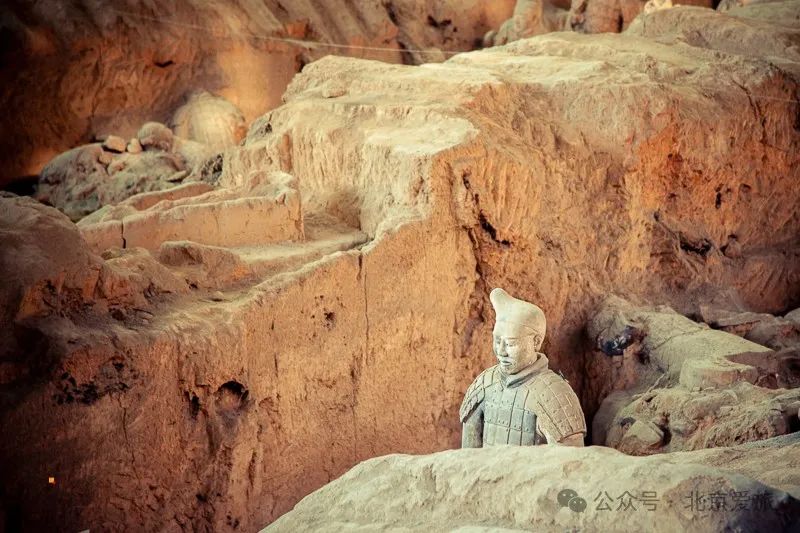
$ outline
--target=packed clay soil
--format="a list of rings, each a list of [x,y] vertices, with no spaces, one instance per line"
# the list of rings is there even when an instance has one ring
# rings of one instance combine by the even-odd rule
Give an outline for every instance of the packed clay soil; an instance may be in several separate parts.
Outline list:
[[[67,38],[85,63],[46,67],[35,92],[3,91],[7,118],[19,125],[10,175],[38,172],[39,164],[112,124],[127,141],[148,119],[164,119],[195,79],[218,80],[206,89],[228,96],[251,124],[242,142],[225,150],[214,173],[187,174],[178,193],[160,187],[110,203],[76,225],[68,216],[31,198],[0,196],[0,315],[6,335],[0,342],[1,507],[7,523],[72,530],[257,530],[277,519],[305,497],[364,460],[387,454],[428,454],[460,446],[458,406],[471,379],[492,363],[490,290],[497,286],[544,309],[549,324],[543,351],[579,394],[589,424],[612,391],[652,385],[644,376],[620,374],[591,324],[612,294],[633,306],[667,306],[684,320],[703,318],[703,306],[781,316],[800,306],[800,80],[800,29],[782,22],[800,16],[800,1],[774,3],[782,18],[757,5],[721,12],[699,7],[674,7],[639,17],[621,34],[550,33],[419,65],[403,64],[401,12],[382,8],[368,16],[343,0],[336,10],[349,25],[320,30],[330,11],[298,27],[272,3],[219,8],[180,3],[170,9],[188,25],[167,35],[160,25],[93,8],[71,16],[93,18],[91,33],[78,23],[33,35],[42,66],[57,60],[47,52]],[[241,28],[264,32],[397,47],[396,57],[339,57],[305,52],[251,69],[249,61],[286,45],[223,36]],[[461,46],[507,16],[476,2],[468,5],[485,16],[455,41],[414,40],[417,46]],[[590,465],[604,456],[550,450],[555,460]],[[642,475],[651,463],[606,449],[615,461]],[[199,35],[191,26],[220,18],[222,38]],[[246,91],[225,93],[226,81],[241,75],[254,83]],[[783,513],[796,512],[797,500],[775,491]],[[131,58],[149,57],[134,73],[113,65]],[[664,485],[692,483],[694,473],[682,470]],[[53,16],[31,6],[26,25]],[[757,482],[735,479],[731,486],[744,489]],[[606,418],[611,422],[629,403],[622,402]],[[13,87],[38,75],[26,69]],[[656,391],[666,405],[673,393]],[[731,473],[712,473],[727,483]],[[688,525],[679,515],[670,524]]]

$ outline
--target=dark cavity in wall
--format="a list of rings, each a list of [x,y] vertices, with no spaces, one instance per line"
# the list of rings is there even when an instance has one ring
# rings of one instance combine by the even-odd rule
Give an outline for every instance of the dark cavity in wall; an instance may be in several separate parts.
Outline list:
[[[16,177],[1,190],[20,196],[31,196],[35,194],[38,183],[39,175],[28,175],[26,176]]]
[[[501,239],[497,239],[497,231],[488,221],[482,212],[479,217],[480,224],[483,230],[490,236],[492,240],[503,246],[510,246],[511,242],[509,240]]]
[[[438,21],[428,14],[427,20],[427,24],[438,29],[443,29],[449,26],[453,22],[449,19],[445,19]]]
[[[384,7],[389,18],[394,25],[398,25],[398,18],[394,7],[391,1],[384,3]]]
[[[704,258],[706,257],[713,247],[713,244],[707,239],[703,238],[693,241],[682,235],[680,237],[680,249],[688,253],[696,254]]]

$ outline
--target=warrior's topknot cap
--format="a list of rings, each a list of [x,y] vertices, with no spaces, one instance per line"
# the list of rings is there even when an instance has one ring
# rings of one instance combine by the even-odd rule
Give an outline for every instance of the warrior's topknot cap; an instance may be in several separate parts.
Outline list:
[[[511,296],[501,288],[494,288],[490,294],[490,300],[496,312],[496,328],[502,328],[504,335],[511,337],[520,337],[533,334],[539,334],[543,339],[546,329],[546,320],[543,311],[535,305],[525,301],[517,299]]]

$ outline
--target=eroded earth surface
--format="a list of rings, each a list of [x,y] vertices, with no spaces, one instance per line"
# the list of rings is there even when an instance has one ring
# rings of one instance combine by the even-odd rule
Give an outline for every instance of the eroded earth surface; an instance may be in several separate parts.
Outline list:
[[[627,472],[635,489],[657,471],[657,491],[676,493],[688,487],[766,493],[770,525],[780,529],[798,512],[795,442],[789,434],[798,430],[797,306],[800,301],[798,44],[800,2],[773,3],[783,18],[757,4],[719,12],[699,7],[676,7],[643,14],[622,34],[551,33],[453,57],[445,62],[411,66],[331,56],[310,63],[292,80],[281,106],[253,121],[242,142],[200,157],[176,159],[183,167],[142,183],[135,163],[142,157],[176,160],[175,145],[158,144],[165,130],[150,125],[150,136],[123,137],[76,149],[48,194],[66,214],[32,199],[5,194],[0,198],[3,338],[0,348],[0,427],[8,428],[2,441],[3,509],[7,522],[107,530],[254,530],[270,524],[306,496],[366,459],[387,454],[426,454],[459,446],[458,406],[467,384],[492,361],[490,289],[498,286],[543,308],[551,325],[543,350],[577,391],[591,426],[590,442],[609,448],[442,452],[431,456],[372,459],[302,503],[273,527],[294,532],[302,524],[369,530],[375,527],[571,527],[574,511],[556,507],[557,484],[585,471],[598,481],[611,472]],[[757,518],[752,512],[693,517],[665,506],[658,516],[675,528],[745,528]],[[119,177],[110,197],[88,207],[73,185],[95,172]],[[520,506],[491,510],[480,484],[495,481],[501,490],[522,489]],[[351,514],[366,506],[361,485],[385,495],[367,523]],[[475,500],[475,516],[457,520],[463,495]],[[741,451],[771,437],[768,453]],[[146,185],[140,191],[118,186],[127,179]],[[325,497],[354,503],[331,510]],[[549,519],[534,513],[543,506],[554,511]],[[395,499],[397,486],[414,487]]]

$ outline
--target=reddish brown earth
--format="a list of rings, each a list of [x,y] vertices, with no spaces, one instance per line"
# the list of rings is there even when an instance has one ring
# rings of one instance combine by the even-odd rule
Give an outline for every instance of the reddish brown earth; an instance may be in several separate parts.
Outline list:
[[[669,304],[678,313],[700,319],[709,304],[718,309],[783,315],[800,304],[800,223],[797,28],[772,22],[770,12],[674,8],[653,13],[622,34],[553,33],[417,67],[331,56],[308,64],[289,86],[282,105],[254,121],[242,145],[226,151],[219,172],[189,174],[182,189],[147,192],[105,207],[76,225],[63,214],[27,198],[2,198],[2,317],[8,331],[0,355],[0,427],[13,429],[1,443],[5,519],[39,525],[57,523],[70,530],[255,530],[273,521],[305,496],[365,459],[389,453],[427,453],[459,446],[457,409],[466,385],[491,361],[489,289],[499,286],[542,307],[550,324],[544,350],[577,391],[590,421],[611,391],[650,385],[657,357],[626,373],[615,373],[617,360],[599,350],[592,324],[610,293],[625,297],[634,308]],[[714,344],[692,353],[689,378],[671,376],[656,394],[669,404],[672,386],[713,382],[705,364],[721,362]],[[774,4],[788,17],[798,17],[800,2]],[[742,372],[742,387],[759,386],[757,370]],[[735,364],[756,369],[750,349]]]

